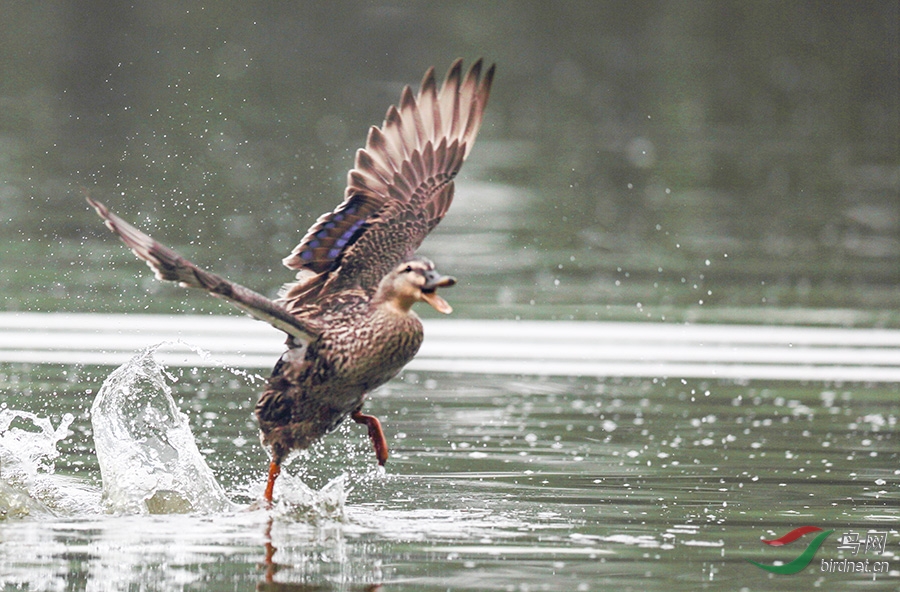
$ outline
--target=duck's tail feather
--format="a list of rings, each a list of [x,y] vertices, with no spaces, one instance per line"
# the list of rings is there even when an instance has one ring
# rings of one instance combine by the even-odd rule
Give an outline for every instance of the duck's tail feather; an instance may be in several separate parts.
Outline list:
[[[129,248],[153,270],[158,279],[177,282],[184,287],[197,288],[205,290],[236,305],[254,317],[264,321],[307,344],[314,339],[316,332],[280,305],[258,293],[215,274],[204,270],[183,257],[173,250],[161,244],[108,210],[104,204],[87,197],[88,202],[105,222],[106,226],[120,237]]]

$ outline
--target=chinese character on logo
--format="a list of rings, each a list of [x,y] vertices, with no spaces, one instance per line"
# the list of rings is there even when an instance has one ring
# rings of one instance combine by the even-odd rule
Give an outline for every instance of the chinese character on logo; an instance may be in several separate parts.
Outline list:
[[[871,549],[877,554],[883,554],[885,551],[887,539],[887,532],[872,531],[868,531],[865,542],[865,552],[867,553]]]
[[[859,541],[859,532],[849,532],[841,535],[838,540],[841,544],[836,548],[840,550],[851,550],[855,556],[858,552],[861,544]]]
[[[866,533],[864,538],[860,541],[860,533],[851,531],[843,534],[838,538],[839,544],[836,549],[850,551],[856,556],[862,547],[864,553],[868,554],[870,550],[875,554],[882,554],[885,552],[887,539],[887,532],[871,530]]]

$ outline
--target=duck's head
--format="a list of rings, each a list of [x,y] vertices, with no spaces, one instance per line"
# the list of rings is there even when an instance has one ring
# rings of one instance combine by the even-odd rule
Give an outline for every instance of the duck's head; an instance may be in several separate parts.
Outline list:
[[[437,288],[453,286],[457,280],[449,276],[444,276],[435,270],[434,264],[430,260],[423,258],[415,258],[403,262],[393,269],[382,281],[378,290],[379,299],[393,304],[406,313],[414,303],[424,301],[443,314],[448,314],[452,312],[452,307],[441,297],[437,293]]]

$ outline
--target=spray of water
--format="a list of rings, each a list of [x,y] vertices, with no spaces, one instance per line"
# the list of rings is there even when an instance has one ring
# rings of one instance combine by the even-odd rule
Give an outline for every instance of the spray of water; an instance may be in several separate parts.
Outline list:
[[[279,495],[274,510],[277,515],[295,521],[318,525],[330,522],[343,522],[345,518],[345,506],[347,495],[349,491],[346,484],[348,474],[341,474],[330,481],[319,490],[312,489],[300,479],[284,471],[280,478],[284,480],[279,485]]]
[[[158,345],[143,351],[112,373],[105,381],[93,403],[91,413],[95,445],[102,476],[104,503],[107,511],[115,513],[210,513],[231,510],[233,506],[200,453],[189,427],[188,419],[178,408],[172,396],[163,367],[152,356]]]
[[[74,417],[67,413],[55,429],[49,419],[24,411],[0,408],[0,518],[45,515],[85,515],[103,511],[118,514],[222,513],[235,511],[240,507],[231,501],[200,453],[185,414],[180,411],[173,398],[169,382],[175,380],[154,357],[154,352],[164,344],[158,344],[141,352],[109,375],[96,396],[91,409],[94,443],[101,472],[102,493],[82,479],[55,474],[54,460],[60,457],[56,445],[65,438]],[[284,472],[279,483],[279,501],[274,514],[290,520],[314,523],[343,521],[346,498],[349,491],[346,474],[333,479],[318,490],[308,487],[300,477]],[[228,368],[254,383],[257,377]],[[191,347],[201,357],[208,356],[207,352]]]
[[[54,474],[54,461],[60,455],[55,445],[66,437],[68,429],[74,418],[71,414],[64,415],[58,426],[54,429],[50,420],[26,411],[7,409],[1,409],[0,414],[0,487],[0,518],[45,515],[65,510],[89,506],[92,495],[88,488],[76,486],[68,479]]]
[[[102,474],[104,503],[107,511],[117,513],[213,513],[238,509],[229,499],[199,451],[186,416],[178,409],[167,380],[174,380],[153,356],[161,344],[143,351],[110,374],[99,391],[91,410],[95,446]],[[339,476],[317,491],[285,472],[279,482],[280,500],[276,512],[290,519],[313,522],[321,520],[343,520],[347,491],[345,475]],[[206,359],[210,354],[189,345],[200,356]]]

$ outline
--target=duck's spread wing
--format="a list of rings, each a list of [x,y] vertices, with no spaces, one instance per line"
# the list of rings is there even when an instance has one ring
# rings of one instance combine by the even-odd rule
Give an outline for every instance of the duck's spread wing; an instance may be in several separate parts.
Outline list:
[[[107,227],[118,235],[133,252],[153,269],[158,279],[178,282],[181,286],[203,289],[218,297],[228,300],[258,319],[265,321],[295,338],[295,344],[299,344],[297,340],[307,344],[317,337],[318,330],[295,316],[279,304],[245,287],[202,269],[186,259],[173,250],[161,244],[108,210],[105,205],[88,197],[87,200],[105,222]]]
[[[320,217],[284,262],[287,267],[298,270],[297,282],[285,286],[280,299],[290,310],[295,309],[325,293],[358,288],[370,293],[391,269],[414,252],[425,237],[443,218],[452,200],[454,178],[471,149],[480,127],[493,79],[494,65],[483,74],[481,59],[463,77],[461,60],[457,60],[451,67],[441,89],[437,88],[433,69],[428,69],[417,96],[407,87],[402,91],[399,108],[391,105],[381,128],[372,127],[364,149],[357,151],[355,166],[349,173],[345,199],[335,210]]]

